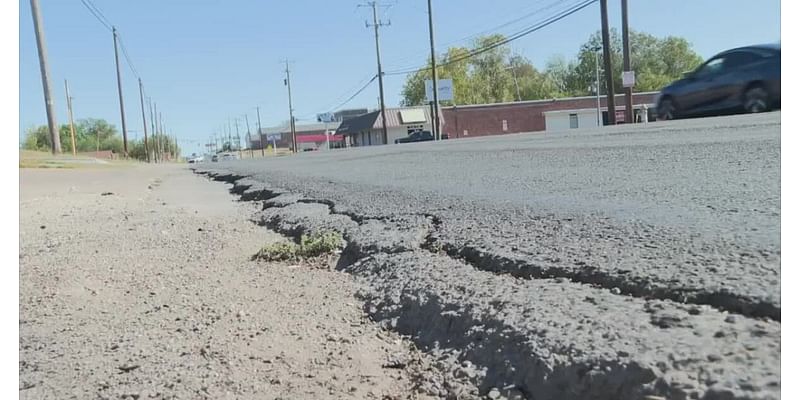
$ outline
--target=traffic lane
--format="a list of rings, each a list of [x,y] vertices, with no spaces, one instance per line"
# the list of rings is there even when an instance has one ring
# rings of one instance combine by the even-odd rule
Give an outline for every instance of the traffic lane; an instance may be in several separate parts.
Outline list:
[[[498,152],[421,150],[417,151],[349,151],[317,157],[296,157],[269,163],[231,163],[224,167],[240,175],[250,175],[274,187],[331,202],[335,212],[377,218],[412,214],[436,217],[438,224],[431,237],[450,255],[469,260],[477,268],[527,277],[564,277],[637,296],[654,297],[705,304],[749,315],[780,319],[779,162],[779,147],[773,129],[776,125],[767,118],[767,123],[717,128],[688,137],[673,129],[669,135],[614,131],[597,136],[549,138],[545,136],[519,135],[511,142],[520,142],[516,149],[505,145]],[[577,140],[603,142],[592,146],[575,144]]]
[[[354,149],[268,160],[256,160],[238,163],[230,168],[249,174],[283,171],[304,179],[315,177],[371,187],[436,194],[434,203],[417,203],[422,211],[436,209],[456,197],[491,203],[513,204],[554,212],[601,212],[624,220],[634,219],[696,231],[712,236],[735,237],[767,247],[779,247],[780,201],[780,112],[761,115],[674,121],[638,127],[627,126],[580,132],[543,133]],[[388,204],[375,204],[379,210]]]

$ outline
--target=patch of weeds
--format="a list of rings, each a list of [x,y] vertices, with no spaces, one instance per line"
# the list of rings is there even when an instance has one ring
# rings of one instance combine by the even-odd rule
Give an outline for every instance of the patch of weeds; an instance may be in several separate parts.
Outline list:
[[[309,235],[301,235],[300,244],[289,242],[279,242],[270,244],[260,249],[258,253],[253,256],[253,259],[260,259],[268,261],[299,261],[318,258],[336,253],[341,249],[343,241],[341,234],[337,232],[322,232]]]

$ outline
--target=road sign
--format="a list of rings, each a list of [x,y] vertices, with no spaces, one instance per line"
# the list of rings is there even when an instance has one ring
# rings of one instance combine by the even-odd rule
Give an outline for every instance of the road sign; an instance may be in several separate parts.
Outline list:
[[[633,87],[635,84],[635,72],[633,71],[624,71],[622,75],[622,81],[623,87],[627,88],[628,87]]]
[[[453,84],[452,79],[438,79],[438,101],[452,101],[454,97]],[[426,100],[428,102],[433,102],[433,97],[432,80],[425,80]]]
[[[334,122],[334,117],[333,113],[328,112],[326,113],[317,114],[317,121],[323,123],[329,123]]]
[[[267,140],[272,141],[276,141],[281,140],[281,134],[268,134],[267,136]]]

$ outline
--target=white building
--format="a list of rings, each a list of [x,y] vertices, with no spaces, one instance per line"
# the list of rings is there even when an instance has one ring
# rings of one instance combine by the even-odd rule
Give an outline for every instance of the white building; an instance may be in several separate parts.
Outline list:
[[[557,131],[573,129],[590,128],[596,127],[604,125],[607,118],[607,108],[603,106],[600,110],[600,123],[598,124],[597,108],[590,108],[548,111],[542,112],[545,120],[545,131]],[[635,122],[644,122],[643,117],[646,111],[648,115],[648,121],[655,121],[655,110],[653,105],[649,104],[634,104],[634,114]],[[625,105],[616,107],[617,116],[617,120],[624,120]]]

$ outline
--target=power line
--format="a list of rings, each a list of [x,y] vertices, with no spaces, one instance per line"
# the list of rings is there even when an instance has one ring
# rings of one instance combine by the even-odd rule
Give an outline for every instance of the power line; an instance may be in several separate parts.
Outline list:
[[[440,47],[448,47],[454,44],[464,42],[490,32],[496,32],[503,28],[514,24],[535,15],[548,10],[556,6],[565,2],[565,0],[557,0],[557,1],[546,6],[542,7],[506,22],[491,28],[485,29],[481,31],[455,40],[444,42],[439,44]],[[396,68],[394,69],[404,69],[409,68],[413,65],[404,62],[413,59],[417,59],[428,54],[425,52],[421,52],[414,55],[393,60],[395,64],[399,64],[402,60],[404,66]],[[531,3],[534,5],[544,2],[544,0],[538,0]],[[527,9],[534,8],[529,6]]]
[[[141,78],[138,72],[130,58],[123,40],[122,39],[121,35],[118,34],[118,38],[124,57],[125,58],[128,65],[131,70],[138,79],[142,79]]]
[[[537,31],[554,23],[585,8],[599,0],[589,0],[578,4],[575,6],[545,20],[529,27],[512,35],[505,39],[483,47],[472,50],[465,55],[448,60],[440,64],[440,67],[452,64],[475,56],[511,42]],[[385,75],[401,75],[414,72],[430,70],[431,66],[422,66],[422,67],[386,72]]]
[[[372,75],[371,77],[366,77],[362,79],[355,85],[347,90],[337,97],[327,105],[325,107],[321,107],[322,110],[327,111],[334,110],[342,106],[348,102],[353,98],[359,94],[368,87],[370,83],[376,79],[376,75]],[[336,104],[351,93],[351,92],[357,88],[359,88],[355,95],[351,95],[345,102],[338,105],[334,107],[333,105]],[[316,114],[317,113],[306,113],[295,118],[300,119],[307,119]]]
[[[378,75],[375,75],[363,86],[346,100],[334,107],[329,108],[329,110],[334,110],[339,108],[345,105],[365,90],[373,82],[377,79]]]
[[[102,13],[92,4],[90,0],[80,0],[81,2],[94,17],[103,25],[104,25],[107,30],[111,31],[112,29],[111,25]]]

